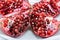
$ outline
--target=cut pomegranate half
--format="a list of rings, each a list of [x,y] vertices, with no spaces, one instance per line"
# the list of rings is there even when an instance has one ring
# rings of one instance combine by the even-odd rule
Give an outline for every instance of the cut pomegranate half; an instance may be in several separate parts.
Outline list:
[[[31,22],[31,27],[34,33],[39,36],[42,37],[47,38],[45,37],[49,37],[55,34],[56,34],[56,33],[58,30],[59,22],[52,17],[49,17],[45,16],[45,13],[35,14],[37,13],[32,13],[30,19],[31,17],[30,24]]]
[[[38,13],[38,14],[42,12],[46,12],[44,13],[48,16],[56,17],[59,13],[59,11],[53,7],[48,3],[44,2],[38,2],[37,4],[36,2],[33,6],[33,13]]]

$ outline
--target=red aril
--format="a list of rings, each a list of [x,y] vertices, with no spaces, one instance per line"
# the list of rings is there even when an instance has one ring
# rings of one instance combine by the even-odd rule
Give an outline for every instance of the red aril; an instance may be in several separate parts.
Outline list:
[[[15,9],[21,9],[22,11],[22,12],[30,9],[30,4],[26,1],[28,0],[0,0],[0,14],[2,15],[6,15],[11,13],[15,11],[17,10]]]
[[[29,26],[29,15],[28,17],[30,10],[28,10],[24,12],[16,11],[18,12],[14,12],[11,14],[5,15],[4,17],[0,19],[0,24],[1,22],[0,27],[1,27],[3,32],[9,36],[13,37],[17,37],[21,35],[26,31]]]
[[[0,24],[0,28],[1,27],[3,32],[8,35],[12,37],[18,37],[18,36],[23,34],[27,29],[29,25],[29,15],[30,9],[30,5],[27,0],[0,0],[0,14],[3,15],[4,15],[0,20],[0,22],[3,24]]]
[[[59,13],[58,9],[56,9],[56,8],[51,6],[49,3],[43,2],[37,2],[39,3],[35,3],[33,6],[33,11],[34,13],[38,13],[45,12],[46,15],[49,16],[56,17]]]
[[[54,9],[59,11],[60,13],[60,0],[40,0],[45,3],[50,4],[50,6]]]
[[[30,17],[31,21],[30,19],[31,27],[32,29],[35,34],[41,37],[49,37],[57,33],[59,24],[59,22],[52,17],[50,15],[49,17],[44,15],[46,14],[44,12],[39,14],[37,13],[33,13],[33,11]]]

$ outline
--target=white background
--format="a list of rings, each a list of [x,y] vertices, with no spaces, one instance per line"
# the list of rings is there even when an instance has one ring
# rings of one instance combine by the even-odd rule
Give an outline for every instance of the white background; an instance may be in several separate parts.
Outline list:
[[[54,36],[47,38],[42,38],[35,35],[34,34],[29,28],[23,35],[23,36],[16,38],[12,38],[6,35],[1,32],[0,33],[0,40],[60,40],[60,32],[56,33]],[[34,3],[41,1],[39,0],[29,0],[29,2],[32,6]],[[60,18],[59,19],[60,16],[56,17],[58,18],[55,18],[59,20]]]

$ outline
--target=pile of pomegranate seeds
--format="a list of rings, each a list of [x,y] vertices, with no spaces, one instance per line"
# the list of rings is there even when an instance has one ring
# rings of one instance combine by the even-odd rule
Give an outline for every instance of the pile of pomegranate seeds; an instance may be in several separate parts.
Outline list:
[[[4,33],[8,35],[8,36],[15,37],[21,36],[27,29],[31,27],[33,32],[36,33],[34,34],[44,38],[49,37],[57,33],[60,23],[60,22],[55,19],[56,15],[57,17],[60,12],[60,1],[58,0],[41,0],[41,2],[36,3],[31,6],[27,0],[0,0],[0,15],[4,16],[1,18],[0,19],[0,26],[3,32]]]

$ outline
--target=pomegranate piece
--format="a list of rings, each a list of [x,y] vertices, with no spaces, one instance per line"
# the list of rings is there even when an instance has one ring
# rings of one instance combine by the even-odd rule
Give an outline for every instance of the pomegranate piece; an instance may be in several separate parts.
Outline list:
[[[30,9],[30,4],[26,1],[28,0],[0,0],[0,14],[3,15],[9,14],[15,11],[20,8],[22,11],[22,12],[27,10]]]
[[[56,7],[60,6],[59,3],[60,5],[60,0],[40,0],[43,2],[49,3],[51,5],[55,7]]]
[[[33,13],[32,13],[30,17],[31,21],[30,19],[31,27],[32,29],[35,34],[41,37],[45,37],[43,38],[49,37],[55,34],[56,34],[56,33],[58,30],[59,22],[52,17],[45,16],[45,13],[39,13],[41,14]]]
[[[20,11],[16,12],[14,12],[11,14],[9,14],[0,19],[0,24],[1,22],[0,26],[3,32],[9,36],[13,37],[17,37],[23,34],[27,29],[29,25],[29,16],[28,15],[30,14],[27,14],[31,11],[28,10],[26,11],[21,13]]]
[[[52,3],[50,0],[50,5],[52,5],[52,7],[59,10],[59,14],[60,12],[60,0],[52,0]]]
[[[60,13],[60,0],[43,0],[41,1],[49,4],[53,7],[51,8],[53,8],[57,10],[59,10]]]
[[[23,34],[27,29],[29,24],[29,15],[30,9],[30,5],[27,0],[0,0],[0,14],[3,15],[4,15],[0,20],[0,22],[3,24],[0,24],[0,28],[1,27],[3,32],[8,35],[12,37],[18,37],[18,36]]]
[[[56,17],[59,13],[59,12],[56,8],[52,7],[49,3],[43,2],[37,2],[39,3],[35,3],[33,6],[33,13],[38,13],[38,14],[42,12],[46,12],[44,13],[48,16]]]

